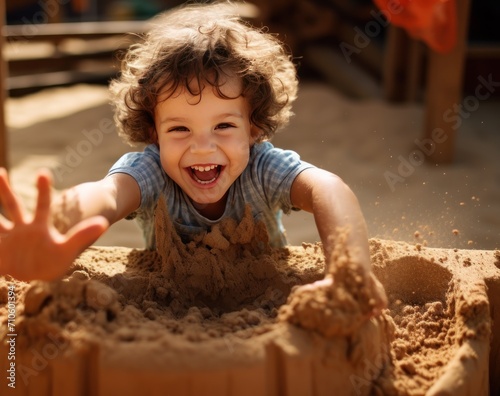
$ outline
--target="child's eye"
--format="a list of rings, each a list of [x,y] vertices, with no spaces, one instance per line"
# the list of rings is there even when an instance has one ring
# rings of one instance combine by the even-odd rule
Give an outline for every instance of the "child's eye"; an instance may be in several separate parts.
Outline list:
[[[183,132],[188,131],[188,128],[187,128],[183,126],[176,126],[174,127],[168,128],[167,132]]]
[[[221,123],[217,125],[216,129],[226,129],[234,127],[234,125],[230,123]]]

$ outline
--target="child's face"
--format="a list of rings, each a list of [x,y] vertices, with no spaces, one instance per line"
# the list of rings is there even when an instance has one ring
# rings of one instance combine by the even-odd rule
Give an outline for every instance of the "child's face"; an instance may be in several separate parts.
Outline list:
[[[234,99],[224,99],[219,97],[211,86],[207,84],[201,95],[192,95],[184,88],[178,90],[168,99],[159,102],[155,109],[155,122],[162,166],[166,172],[196,204],[204,205],[224,203],[223,199],[229,188],[248,165],[250,148],[254,141],[252,137],[252,128],[249,118],[250,109],[246,99],[240,96],[241,86],[239,79],[231,78],[220,88],[224,94]]]

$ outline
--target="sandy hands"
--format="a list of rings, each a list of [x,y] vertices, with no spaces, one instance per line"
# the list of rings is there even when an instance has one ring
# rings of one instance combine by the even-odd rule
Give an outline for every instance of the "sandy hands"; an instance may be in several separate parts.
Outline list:
[[[15,195],[9,183],[6,169],[0,168],[0,198],[4,216],[0,215],[0,275],[9,275],[20,280],[27,281],[35,279],[44,280],[53,280],[62,277],[67,271],[76,257],[99,237],[109,226],[108,220],[101,216],[97,216],[86,219],[75,225],[64,234],[60,233],[54,226],[51,219],[51,188],[52,180],[49,171],[41,171],[37,178],[38,197],[36,207],[32,216],[26,212],[21,202]]]
[[[353,333],[368,320],[377,317],[382,314],[388,303],[386,294],[382,285],[371,270],[367,270],[367,266],[351,261],[348,254],[334,257],[334,262],[324,279],[294,288],[291,293],[286,304],[280,310],[280,319],[284,320],[309,330],[314,330],[327,337],[346,336]]]

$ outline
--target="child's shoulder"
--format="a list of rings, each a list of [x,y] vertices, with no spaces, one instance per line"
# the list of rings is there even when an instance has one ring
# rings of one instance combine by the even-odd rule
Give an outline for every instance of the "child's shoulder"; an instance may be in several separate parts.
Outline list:
[[[256,157],[260,156],[279,157],[284,157],[282,156],[289,157],[287,156],[299,157],[298,153],[292,150],[280,148],[275,146],[269,141],[265,141],[254,144],[252,148],[251,156]]]
[[[256,144],[253,146],[251,151],[249,165],[257,171],[275,172],[282,171],[286,172],[288,169],[293,168],[302,164],[302,162],[299,154],[295,151],[276,147],[268,141],[264,141]]]

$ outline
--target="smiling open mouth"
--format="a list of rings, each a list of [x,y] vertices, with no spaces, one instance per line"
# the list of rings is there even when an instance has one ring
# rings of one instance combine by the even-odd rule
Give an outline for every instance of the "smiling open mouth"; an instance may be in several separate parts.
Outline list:
[[[190,167],[192,179],[201,184],[209,184],[214,182],[220,175],[222,169],[222,165],[196,165]]]

